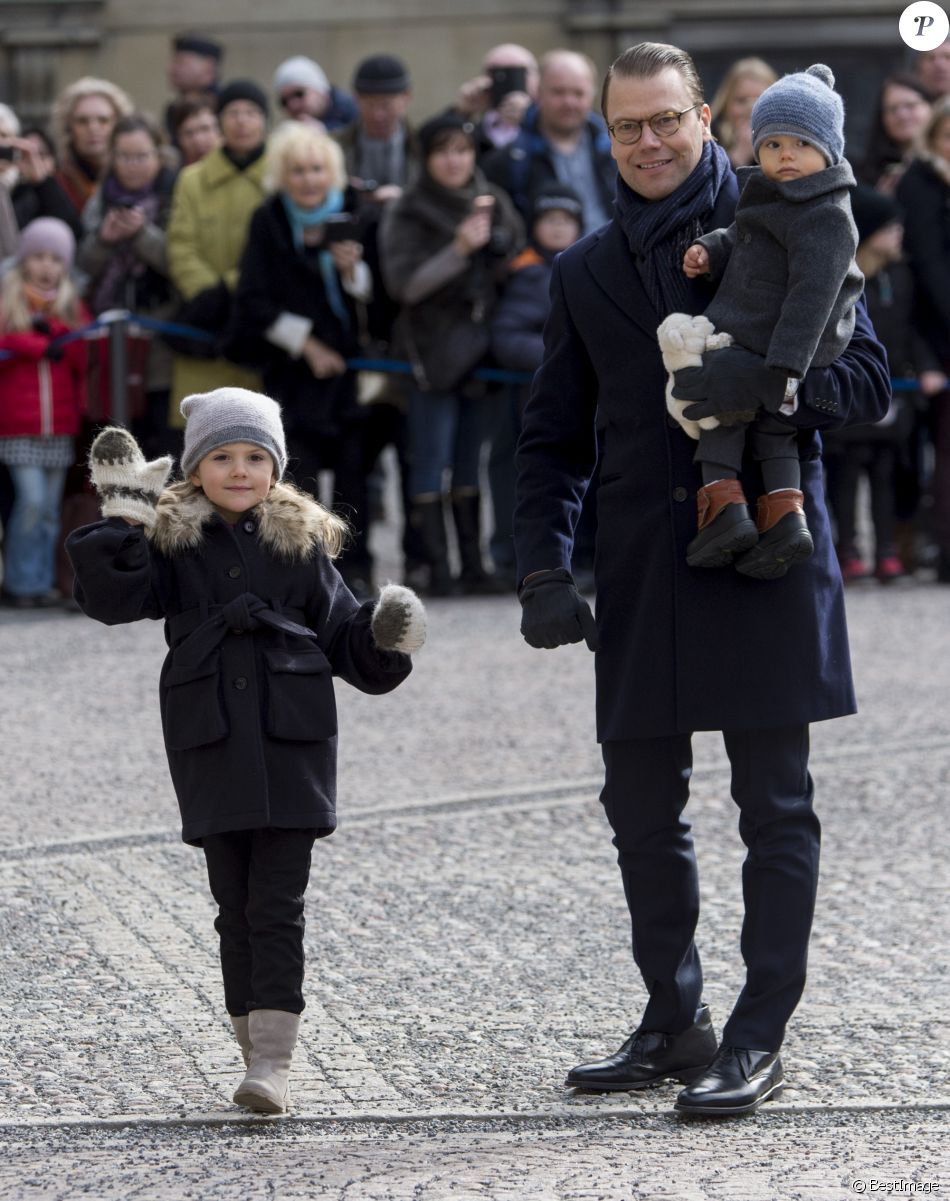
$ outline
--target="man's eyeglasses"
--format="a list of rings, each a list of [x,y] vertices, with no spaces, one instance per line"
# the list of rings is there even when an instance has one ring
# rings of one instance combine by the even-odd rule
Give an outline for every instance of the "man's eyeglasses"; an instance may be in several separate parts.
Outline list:
[[[679,129],[683,115],[700,108],[702,101],[679,112],[667,111],[656,114],[643,121],[631,120],[623,120],[606,126],[609,133],[618,143],[626,145],[636,144],[641,138],[644,125],[648,125],[655,135],[662,138],[669,138]]]
[[[291,101],[300,100],[306,96],[307,92],[306,88],[296,88],[281,95],[280,100],[281,107],[286,108]]]

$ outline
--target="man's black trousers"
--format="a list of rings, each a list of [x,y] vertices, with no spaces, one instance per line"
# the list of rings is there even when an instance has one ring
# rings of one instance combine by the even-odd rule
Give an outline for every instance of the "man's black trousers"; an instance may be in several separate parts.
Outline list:
[[[722,1044],[766,1051],[777,1050],[804,987],[808,946],[818,878],[820,824],[812,809],[813,785],[808,769],[808,725],[722,733],[732,770],[731,793],[739,809],[739,833],[748,850],[741,874],[745,909],[740,945],[746,968],[746,983],[722,1032]],[[692,760],[690,734],[602,744],[607,776],[601,798],[611,825],[632,923],[634,957],[650,996],[640,1028],[678,1034],[692,1023],[702,996],[702,971],[694,937],[699,910],[699,890],[691,827],[682,815],[688,799]]]

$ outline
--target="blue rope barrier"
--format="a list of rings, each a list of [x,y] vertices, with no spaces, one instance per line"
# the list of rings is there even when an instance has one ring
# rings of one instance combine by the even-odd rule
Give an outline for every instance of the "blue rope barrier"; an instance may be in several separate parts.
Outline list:
[[[52,340],[49,349],[55,351],[74,341],[89,338],[119,321],[150,331],[210,343],[215,340],[215,335],[197,327],[138,315],[125,310],[113,310],[85,326]],[[411,376],[414,372],[410,362],[395,359],[354,357],[345,360],[349,369]],[[523,372],[491,367],[481,367],[472,372],[472,377],[478,381],[513,385],[528,385],[533,377],[533,372]],[[891,379],[892,393],[919,391],[918,381],[910,379]],[[0,350],[0,361],[17,357],[13,351]]]

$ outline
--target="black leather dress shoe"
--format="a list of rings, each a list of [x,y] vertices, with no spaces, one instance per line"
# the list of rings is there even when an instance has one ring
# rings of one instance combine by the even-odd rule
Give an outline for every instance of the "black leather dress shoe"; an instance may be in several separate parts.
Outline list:
[[[763,1102],[779,1095],[784,1086],[784,1073],[779,1053],[722,1046],[706,1070],[678,1095],[674,1111],[685,1115],[712,1116],[752,1114]]]
[[[621,1091],[645,1088],[671,1078],[687,1083],[703,1072],[716,1052],[716,1039],[707,1005],[702,1005],[697,1011],[695,1024],[679,1034],[636,1030],[614,1055],[600,1061],[577,1066],[568,1073],[564,1086],[591,1091]]]

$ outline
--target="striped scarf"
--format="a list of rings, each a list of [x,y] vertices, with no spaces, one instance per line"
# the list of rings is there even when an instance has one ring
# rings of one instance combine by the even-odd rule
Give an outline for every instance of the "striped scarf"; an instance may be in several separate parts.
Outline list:
[[[685,180],[667,197],[653,201],[646,200],[636,193],[618,176],[615,204],[617,218],[635,258],[637,267],[659,320],[674,312],[690,310],[692,292],[682,266],[685,250],[704,232],[703,223],[713,210],[719,192],[731,169],[728,155],[716,142],[705,142],[699,163]]]

